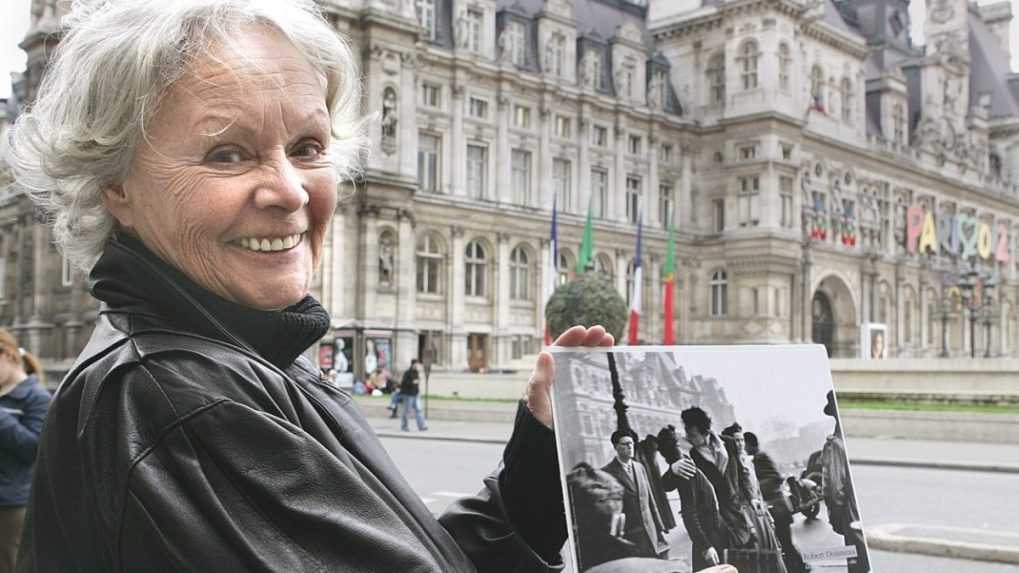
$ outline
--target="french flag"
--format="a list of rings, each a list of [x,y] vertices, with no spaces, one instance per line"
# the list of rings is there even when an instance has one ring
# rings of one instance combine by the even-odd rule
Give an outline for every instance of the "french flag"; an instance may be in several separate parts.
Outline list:
[[[545,267],[545,273],[543,279],[543,303],[546,310],[550,300],[556,289],[556,284],[558,276],[558,271],[557,264],[558,260],[557,253],[557,205],[554,197],[550,239],[550,245],[548,257]],[[551,345],[552,342],[546,317],[544,336],[544,341],[546,346]]]
[[[638,229],[636,255],[634,263],[633,283],[633,291],[631,295],[628,338],[630,346],[638,344],[638,332],[641,309],[642,279],[642,218],[638,220]]]

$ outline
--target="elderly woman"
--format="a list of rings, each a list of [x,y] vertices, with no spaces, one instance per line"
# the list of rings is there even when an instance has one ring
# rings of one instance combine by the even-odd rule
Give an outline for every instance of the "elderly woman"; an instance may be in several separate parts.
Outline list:
[[[349,396],[326,383],[302,353],[329,329],[329,315],[308,293],[337,197],[338,178],[352,171],[362,140],[358,130],[358,79],[350,50],[307,0],[118,0],[75,3],[34,108],[14,127],[10,159],[18,181],[52,211],[58,244],[66,255],[90,271],[91,293],[103,303],[93,336],[55,396],[42,439],[20,556],[20,571],[375,571],[440,572],[557,570],[565,531],[548,394],[554,372],[550,355],[540,356],[500,469],[486,479],[479,495],[459,501],[437,521],[400,474]],[[559,345],[612,345],[603,328],[577,327],[560,336]]]

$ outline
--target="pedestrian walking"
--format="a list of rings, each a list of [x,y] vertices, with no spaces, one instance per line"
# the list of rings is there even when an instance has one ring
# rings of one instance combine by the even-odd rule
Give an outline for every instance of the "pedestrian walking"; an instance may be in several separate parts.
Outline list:
[[[404,374],[401,381],[399,392],[403,407],[401,411],[401,431],[409,431],[408,414],[413,408],[418,431],[427,431],[427,424],[419,403],[420,383],[423,368],[419,359],[414,358],[409,369]]]
[[[41,365],[34,356],[20,348],[13,336],[6,330],[0,328],[0,573],[13,572],[22,534],[22,528],[31,485],[31,476],[37,455],[38,441],[50,402],[50,395],[40,381]]]

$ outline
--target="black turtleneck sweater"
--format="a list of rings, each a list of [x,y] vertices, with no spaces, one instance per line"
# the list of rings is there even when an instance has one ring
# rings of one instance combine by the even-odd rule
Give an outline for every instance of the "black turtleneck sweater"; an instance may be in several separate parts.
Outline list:
[[[268,311],[251,308],[225,299],[201,287],[182,272],[165,262],[153,253],[138,239],[120,231],[111,240],[107,248],[118,249],[141,264],[150,266],[151,273],[131,273],[130,280],[118,280],[116,291],[112,287],[113,282],[95,278],[99,276],[109,276],[110,269],[99,267],[104,264],[102,258],[97,265],[99,272],[93,272],[90,288],[95,296],[113,306],[127,295],[135,297],[145,293],[143,297],[162,309],[164,317],[169,317],[188,330],[198,329],[203,334],[248,348],[281,369],[286,368],[303,352],[329,331],[330,316],[323,306],[310,295],[284,310]],[[157,283],[159,276],[165,280]]]

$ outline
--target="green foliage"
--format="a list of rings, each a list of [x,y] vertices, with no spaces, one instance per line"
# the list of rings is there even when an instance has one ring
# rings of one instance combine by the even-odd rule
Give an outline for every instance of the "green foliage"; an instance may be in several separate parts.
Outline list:
[[[590,272],[557,288],[546,307],[546,319],[553,340],[570,327],[577,325],[591,326],[601,325],[618,340],[622,340],[628,316],[628,312],[625,301],[607,279],[593,272]]]

